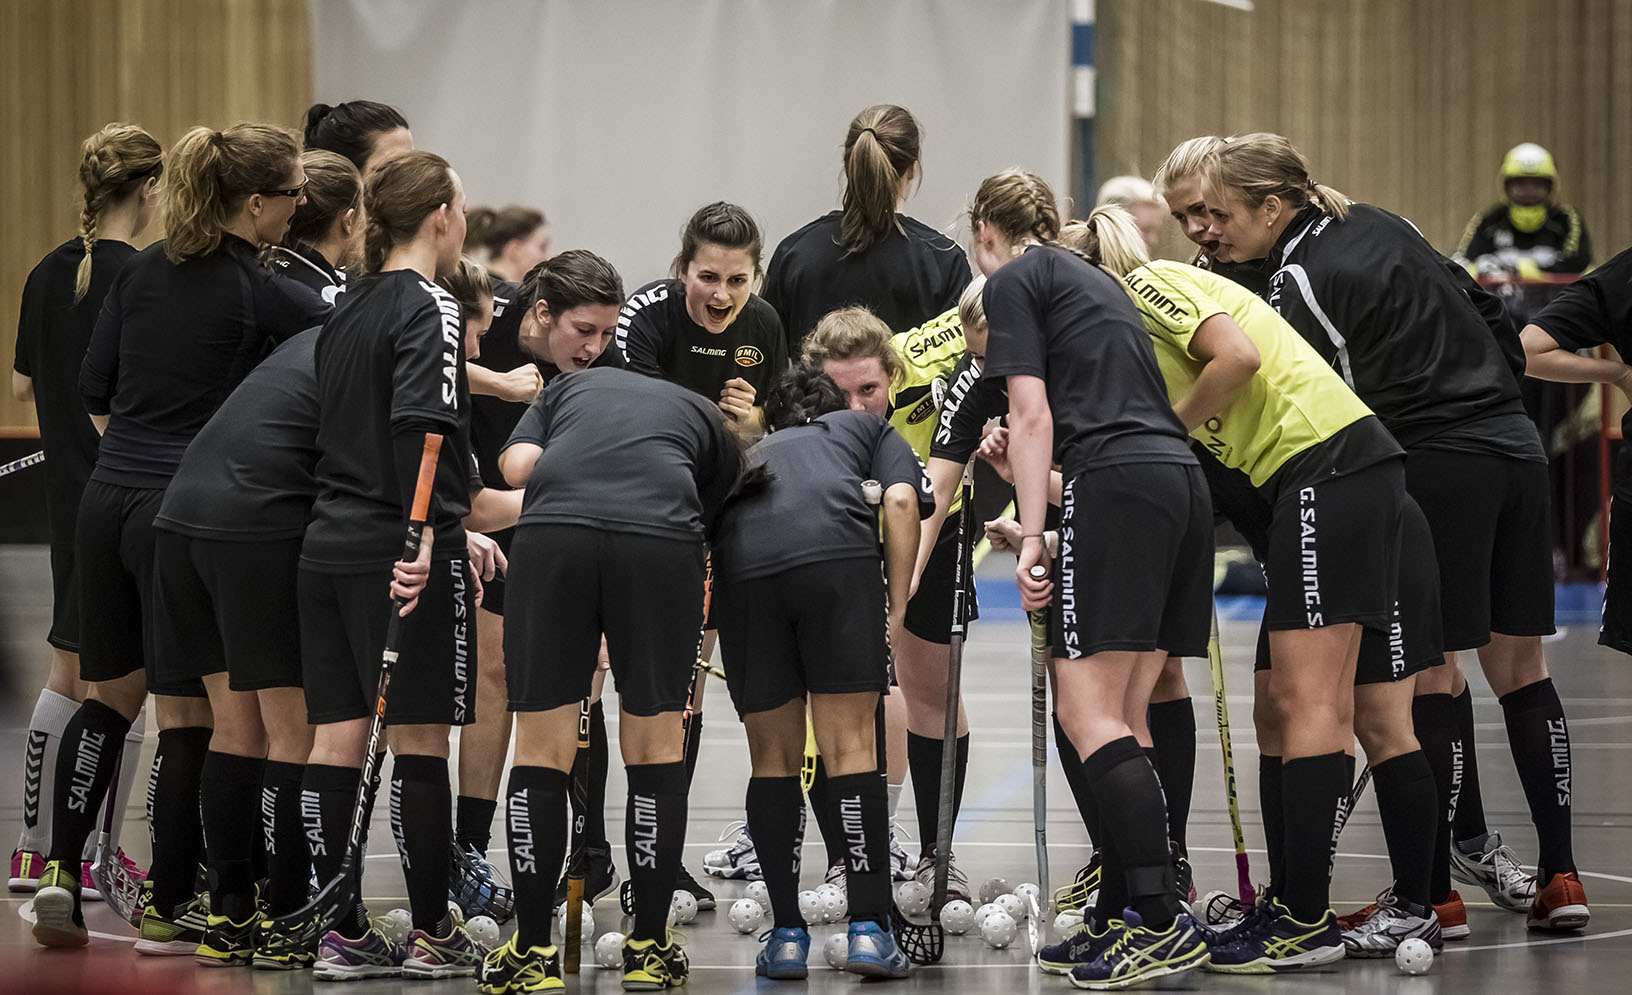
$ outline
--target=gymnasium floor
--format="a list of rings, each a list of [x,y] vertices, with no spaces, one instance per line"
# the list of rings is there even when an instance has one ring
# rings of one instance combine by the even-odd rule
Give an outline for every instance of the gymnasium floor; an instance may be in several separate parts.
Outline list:
[[[1595,646],[1591,619],[1580,619],[1548,644],[1549,661],[1570,715],[1575,753],[1575,847],[1595,918],[1581,936],[1532,938],[1520,917],[1503,912],[1465,890],[1473,936],[1447,947],[1426,978],[1405,978],[1390,961],[1345,961],[1323,972],[1278,979],[1239,979],[1194,972],[1164,987],[1244,992],[1624,991],[1632,965],[1632,693],[1632,661]],[[1014,882],[1034,879],[1025,624],[1016,609],[997,604],[1001,590],[982,583],[993,595],[967,646],[965,680],[975,739],[957,851],[974,885],[995,874]],[[18,912],[24,897],[6,897],[0,920],[0,992],[211,992],[304,993],[314,988],[308,974],[204,970],[185,959],[143,958],[131,952],[132,935],[99,903],[86,907],[93,942],[86,952],[43,951],[35,945]],[[20,824],[21,766],[27,717],[44,672],[50,587],[44,547],[0,547],[0,652],[5,655],[6,704],[0,724],[0,834],[11,843]],[[1189,826],[1198,889],[1230,888],[1235,875],[1206,667],[1194,662],[1188,666],[1198,717],[1197,785]],[[739,817],[746,772],[744,735],[715,687],[691,811],[686,863],[695,870],[726,822]],[[1016,946],[997,952],[972,936],[949,937],[946,958],[889,990],[972,993],[1070,990],[1067,981],[1028,968],[1023,935]],[[730,881],[716,887],[721,907],[685,929],[693,969],[688,991],[716,993],[772,990],[751,973],[757,943],[729,929],[724,911],[745,885]],[[1474,669],[1480,761],[1488,819],[1526,856],[1534,854],[1534,840],[1506,746],[1500,710]],[[1254,791],[1257,754],[1250,722],[1250,658],[1255,626],[1228,613],[1223,644],[1248,847],[1262,844]],[[1364,903],[1387,882],[1387,864],[1374,801],[1368,793],[1344,832],[1332,895],[1340,912]],[[1048,833],[1053,884],[1065,882],[1088,853],[1061,775],[1050,769]],[[379,805],[364,885],[374,911],[406,903],[391,836]],[[860,981],[824,967],[819,945],[836,926],[814,929],[811,979],[774,990],[849,991]],[[374,982],[322,987],[332,992],[473,992],[468,978],[441,982]],[[568,991],[619,992],[618,974],[587,966]],[[137,788],[125,834],[126,847],[140,863],[148,856]],[[615,927],[616,903],[610,896],[599,904],[597,933]],[[806,850],[806,887],[820,880],[820,844]],[[621,801],[607,812],[611,837],[622,839]],[[608,797],[623,798],[623,776],[615,764]],[[999,582],[1006,569],[995,557],[981,572]],[[1254,869],[1263,872],[1263,853],[1253,849]],[[503,825],[496,825],[495,846],[503,847]],[[910,823],[911,798],[900,806]]]

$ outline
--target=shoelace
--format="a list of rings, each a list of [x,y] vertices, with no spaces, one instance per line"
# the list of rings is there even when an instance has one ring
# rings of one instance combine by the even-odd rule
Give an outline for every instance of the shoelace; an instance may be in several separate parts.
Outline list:
[[[725,842],[728,838],[743,837],[747,836],[747,823],[743,820],[735,820],[727,824],[727,825],[717,838],[717,842]]]
[[[1490,858],[1494,866],[1500,887],[1504,890],[1519,888],[1525,885],[1533,876],[1524,873],[1515,854],[1508,845],[1502,844],[1492,851]]]

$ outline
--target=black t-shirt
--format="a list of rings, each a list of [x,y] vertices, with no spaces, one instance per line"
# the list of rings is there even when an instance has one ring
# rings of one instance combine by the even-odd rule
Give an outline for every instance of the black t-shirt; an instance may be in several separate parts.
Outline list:
[[[989,329],[985,378],[1031,375],[1045,380],[1054,429],[1054,458],[1068,476],[1113,463],[1144,462],[1193,463],[1184,428],[1170,404],[1149,337],[1122,284],[1075,254],[1057,246],[1035,245],[989,276],[982,298]]]
[[[469,392],[464,362],[463,325],[459,305],[447,291],[411,270],[397,270],[363,277],[342,296],[316,342],[316,363],[321,415],[317,472],[319,491],[303,546],[302,563],[320,571],[356,573],[393,562],[401,556],[423,434],[444,434],[428,521],[435,531],[432,559],[443,561],[466,557],[463,519],[470,509]]]
[[[504,373],[530,363],[537,367],[546,385],[562,372],[551,363],[531,355],[520,346],[519,336],[525,312],[521,285],[495,279],[493,319],[486,333],[482,336],[480,354],[472,362],[489,370]],[[471,398],[471,437],[478,470],[484,486],[499,490],[512,489],[498,469],[498,456],[518,422],[531,404],[524,401],[507,401],[488,395],[473,394]],[[589,368],[623,368],[622,353],[610,344]]]
[[[750,465],[766,464],[774,478],[762,492],[732,502],[722,515],[712,550],[712,566],[722,585],[778,573],[804,564],[879,555],[879,510],[867,504],[860,489],[863,480],[876,480],[884,490],[903,481],[918,489],[920,517],[927,517],[934,509],[933,491],[911,447],[881,418],[860,411],[840,411],[823,415],[812,423],[776,431],[757,444],[748,455]]]
[[[319,404],[314,352],[320,331],[314,327],[286,341],[242,381],[191,443],[166,491],[154,527],[203,539],[258,542],[299,537],[304,533],[318,489],[316,475]]]
[[[1530,321],[1549,334],[1563,348],[1574,351],[1608,343],[1624,357],[1632,357],[1632,249],[1626,249],[1561,291]],[[1623,434],[1632,435],[1632,411],[1622,418]]]
[[[947,392],[940,411],[930,450],[930,458],[946,459],[961,465],[968,462],[981,442],[983,428],[992,417],[1004,417],[1009,409],[1005,381],[983,377],[981,370],[966,353],[958,362],[949,378]]]
[[[1269,303],[1330,362],[1406,450],[1437,449],[1546,461],[1534,425],[1527,420],[1502,342],[1503,326],[1485,313],[1437,253],[1407,221],[1368,205],[1351,205],[1347,219],[1338,222],[1311,204],[1300,210],[1272,249]]]
[[[323,321],[330,309],[315,295],[270,273],[249,243],[229,233],[218,250],[174,264],[165,256],[163,241],[134,254],[115,277],[95,326],[80,374],[79,387],[87,412],[110,416],[92,479],[130,487],[163,487],[173,475],[189,442],[242,379],[276,344]]]
[[[862,253],[849,253],[840,242],[842,211],[829,212],[781,240],[769,264],[762,296],[777,312],[787,335],[789,356],[798,357],[801,343],[823,316],[835,309],[855,305],[869,307],[894,333],[913,328],[957,305],[959,297],[972,278],[968,262],[957,242],[914,219],[897,213],[896,223]]]
[[[741,313],[723,332],[715,336],[694,322],[686,310],[683,284],[679,280],[667,279],[646,284],[634,293],[619,314],[616,342],[630,371],[671,381],[717,404],[725,382],[741,377],[755,388],[757,404],[761,403],[771,383],[787,368],[789,360],[782,327],[774,310],[761,297],[750,295]]]
[[[77,237],[58,246],[35,266],[26,280],[21,300],[14,370],[31,378],[42,446],[48,457],[44,470],[52,535],[72,537],[79,499],[97,461],[99,437],[88,416],[78,386],[80,370],[99,312],[119,270],[138,250],[123,241],[99,240],[93,244],[91,280],[86,294],[76,303],[74,299],[77,270],[84,255],[83,242]]]
[[[319,295],[326,304],[332,306],[338,295],[346,289],[346,275],[337,269],[318,251],[303,243],[293,248],[279,246],[273,247],[268,254],[267,260],[273,271],[279,275],[302,285]]]
[[[739,447],[717,406],[680,387],[619,369],[593,369],[556,378],[524,414],[507,444],[530,443],[543,447],[527,483],[519,524],[579,525],[604,530],[686,540],[702,540],[735,482],[742,462]]]

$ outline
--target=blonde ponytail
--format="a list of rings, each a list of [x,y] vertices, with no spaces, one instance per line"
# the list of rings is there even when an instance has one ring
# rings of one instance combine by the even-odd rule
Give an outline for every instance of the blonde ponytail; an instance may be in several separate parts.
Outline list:
[[[211,252],[218,248],[234,211],[252,194],[284,187],[297,168],[301,152],[299,141],[291,131],[267,124],[241,123],[221,132],[202,126],[191,129],[173,148],[170,157],[172,179],[166,202],[166,254],[173,263]]]
[[[1095,264],[1103,267],[1119,279],[1150,260],[1143,237],[1130,213],[1119,205],[1106,205],[1095,209],[1085,221],[1072,222],[1061,231],[1060,240],[1064,246],[1082,254]]]
[[[1307,161],[1285,136],[1271,133],[1254,133],[1223,140],[1215,149],[1205,169],[1207,180],[1216,187],[1234,190],[1248,208],[1257,208],[1271,196],[1278,196],[1295,210],[1311,203],[1340,222],[1346,219],[1351,199],[1337,190],[1311,180]]]
[[[102,215],[109,205],[130,195],[149,177],[161,175],[163,167],[163,149],[153,137],[140,127],[131,124],[111,123],[84,141],[78,172],[84,198],[78,233],[85,250],[76,272],[74,303],[78,303],[88,291],[92,273],[92,257]]]

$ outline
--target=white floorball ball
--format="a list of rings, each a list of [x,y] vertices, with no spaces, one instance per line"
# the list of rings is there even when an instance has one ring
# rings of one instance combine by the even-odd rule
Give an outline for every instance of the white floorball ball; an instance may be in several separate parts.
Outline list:
[[[746,897],[753,900],[766,909],[770,909],[770,903],[768,887],[763,880],[748,883],[745,893]]]
[[[1001,910],[994,903],[985,903],[975,910],[974,919],[975,924],[978,928],[983,923],[987,917]]]
[[[728,922],[738,933],[747,934],[752,933],[761,926],[765,918],[765,908],[758,902],[750,898],[742,898],[733,903],[728,912]]]
[[[949,902],[943,907],[940,918],[941,923],[945,932],[955,935],[964,935],[975,923],[975,910],[968,902],[956,899]]]
[[[818,892],[818,897],[821,904],[821,919],[823,923],[835,923],[845,919],[848,913],[847,902],[845,895],[836,889],[825,893]]]
[[[622,959],[621,948],[625,938],[623,933],[612,931],[601,936],[596,940],[594,948],[596,962],[601,968],[612,969],[622,967]]]
[[[1037,884],[1030,882],[1025,882],[1015,887],[1013,894],[1027,902],[1028,909],[1030,901],[1037,901],[1041,906],[1041,890]]]
[[[411,915],[407,909],[392,909],[376,920],[376,924],[382,934],[393,943],[399,945],[406,941],[408,935],[411,930]]]
[[[500,943],[500,929],[496,920],[488,916],[476,916],[466,924],[467,932],[473,940],[484,947],[491,949]]]
[[[1024,899],[1013,893],[998,896],[994,904],[1018,923],[1024,920],[1028,913],[1028,906]]]
[[[987,944],[995,949],[1005,949],[1015,938],[1018,931],[1018,925],[1015,920],[1002,911],[996,911],[985,919],[981,926],[981,937]]]
[[[928,908],[933,896],[931,890],[920,882],[914,881],[909,881],[901,884],[897,889],[896,900],[902,911],[909,916],[917,916],[923,914]]]
[[[848,937],[846,933],[841,931],[829,936],[823,946],[823,954],[828,965],[835,970],[842,971],[846,969],[848,957]]]
[[[1053,925],[1056,932],[1064,933],[1074,930],[1083,924],[1084,918],[1080,911],[1068,910],[1060,913],[1054,920]]]
[[[815,890],[803,890],[798,895],[798,905],[800,913],[807,923],[819,923],[821,919],[821,901]]]
[[[695,920],[698,911],[697,900],[689,891],[681,890],[675,890],[671,897],[671,908],[670,917],[676,924],[688,924]]]
[[[1410,938],[1401,942],[1397,948],[1395,956],[1396,966],[1405,974],[1414,976],[1426,974],[1432,967],[1434,956],[1431,946],[1419,938]]]
[[[583,902],[581,916],[581,936],[586,940],[594,935],[594,920],[592,908],[588,902]],[[563,903],[557,907],[555,924],[557,934],[563,939],[565,938],[566,920],[566,905]]]
[[[978,897],[983,904],[994,902],[998,896],[1011,893],[1012,889],[1006,880],[1000,877],[995,877],[986,880],[979,888]]]

